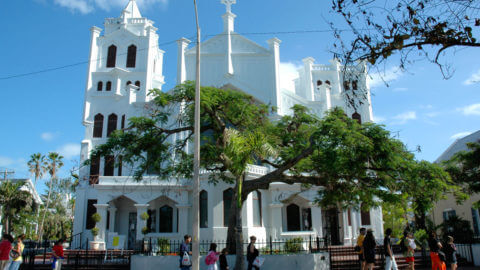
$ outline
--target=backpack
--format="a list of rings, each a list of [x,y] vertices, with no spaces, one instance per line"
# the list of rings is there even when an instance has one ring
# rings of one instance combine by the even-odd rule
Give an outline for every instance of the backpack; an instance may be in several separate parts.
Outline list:
[[[205,258],[205,263],[206,265],[210,265],[214,264],[216,260],[216,256],[215,252],[209,252],[209,253]]]

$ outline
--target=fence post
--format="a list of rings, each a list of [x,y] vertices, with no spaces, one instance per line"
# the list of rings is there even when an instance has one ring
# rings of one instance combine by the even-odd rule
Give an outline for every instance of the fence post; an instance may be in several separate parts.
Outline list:
[[[310,234],[309,237],[309,252],[312,253],[312,238]]]
[[[320,251],[320,238],[317,234],[316,240],[317,244],[317,250]]]
[[[273,247],[272,240],[272,236],[270,235],[269,245],[270,247],[270,255],[274,254],[273,253]]]

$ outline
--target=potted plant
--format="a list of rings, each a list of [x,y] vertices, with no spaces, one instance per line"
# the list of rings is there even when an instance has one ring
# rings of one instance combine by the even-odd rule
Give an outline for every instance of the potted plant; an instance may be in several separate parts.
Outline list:
[[[96,241],[98,240],[97,237],[99,233],[99,229],[95,224],[95,227],[91,229],[91,233],[94,239],[91,242],[91,249],[94,250],[98,250],[100,246],[100,241]],[[95,223],[96,224],[101,221],[101,217],[100,214],[96,213],[91,216],[92,219]]]

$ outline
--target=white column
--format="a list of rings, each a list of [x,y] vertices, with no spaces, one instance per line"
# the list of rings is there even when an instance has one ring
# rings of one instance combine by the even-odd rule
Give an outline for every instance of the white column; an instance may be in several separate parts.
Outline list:
[[[115,232],[115,217],[117,209],[114,207],[109,207],[108,210],[110,214],[109,227],[109,232]]]
[[[302,60],[304,64],[305,76],[305,80],[306,94],[305,98],[310,101],[314,101],[313,81],[312,74],[313,64],[315,60],[315,59],[311,57],[309,57],[302,59]]]
[[[356,237],[358,233],[359,228],[358,226],[357,219],[355,213],[355,212],[351,207],[350,212],[351,212],[352,230],[352,234],[351,236],[352,240],[352,244],[355,244]]]
[[[136,240],[142,240],[143,238],[142,230],[146,225],[146,220],[142,220],[141,217],[142,214],[146,212],[149,205],[150,204],[134,204],[137,210],[137,219],[136,236]]]
[[[343,239],[344,244],[348,243],[348,238],[350,238],[349,228],[348,221],[348,215],[347,211],[349,210],[343,210],[343,214],[342,216],[343,222],[342,220],[343,225],[344,237],[343,235],[344,241]]]
[[[185,51],[188,45],[191,41],[185,38],[180,38],[182,39],[177,40],[177,46],[178,50],[177,54],[177,84],[179,84],[183,83],[186,79],[185,57]]]
[[[178,228],[178,233],[182,238],[183,240],[183,236],[187,234],[191,234],[191,227],[188,218],[189,209],[191,208],[191,205],[184,204],[176,205],[176,206],[179,211],[178,212],[178,223],[179,221]]]
[[[271,224],[272,228],[271,231],[271,235],[267,236],[267,237],[271,236],[275,239],[279,239],[281,234],[283,230],[282,213],[282,208],[283,204],[279,203],[272,203],[271,205],[270,203],[271,215]]]
[[[275,75],[274,82],[274,87],[275,95],[276,99],[271,101],[273,106],[280,108],[282,107],[281,104],[280,83],[280,57],[279,48],[281,41],[281,40],[277,38],[273,38],[266,41],[269,45],[270,50],[272,53],[274,69],[274,77]]]
[[[322,212],[321,208],[311,205],[312,225],[313,230],[316,231],[316,234],[321,237],[323,237],[323,231]]]
[[[232,76],[234,73],[232,59],[232,55],[231,57],[232,51],[231,38],[231,34],[234,30],[234,19],[236,15],[230,12],[226,12],[222,17],[224,21],[224,33],[226,33],[227,41],[226,63],[227,65],[227,76]]]
[[[96,225],[96,226],[99,230],[99,235],[98,233],[97,239],[100,241],[105,241],[106,224],[107,214],[107,209],[109,205],[107,204],[94,204],[97,210],[97,213],[100,215],[101,219]]]

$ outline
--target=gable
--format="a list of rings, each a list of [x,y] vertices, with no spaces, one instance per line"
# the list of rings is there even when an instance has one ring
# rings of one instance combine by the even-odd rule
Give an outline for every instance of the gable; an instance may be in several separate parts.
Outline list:
[[[271,52],[267,49],[248,39],[236,33],[232,33],[231,38],[232,54],[236,54],[238,53],[243,54],[247,53],[252,54],[270,54]],[[228,38],[227,34],[219,34],[201,44],[201,54],[224,54],[227,52]],[[195,54],[196,50],[196,45],[186,51],[186,54]]]

